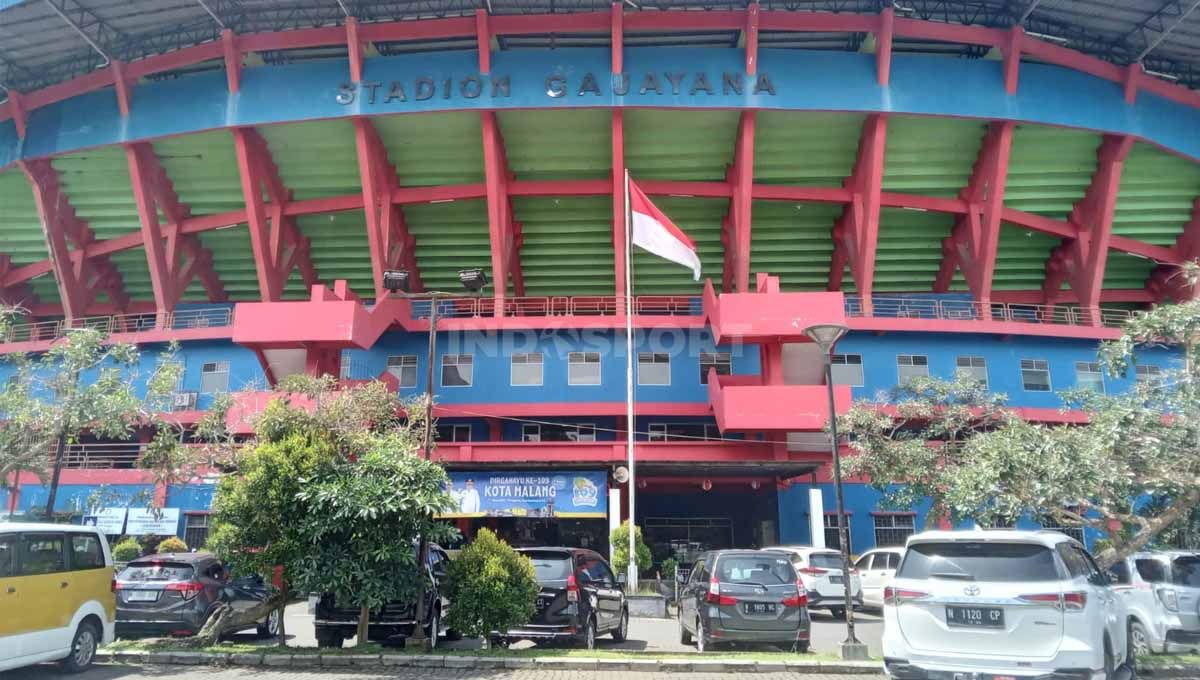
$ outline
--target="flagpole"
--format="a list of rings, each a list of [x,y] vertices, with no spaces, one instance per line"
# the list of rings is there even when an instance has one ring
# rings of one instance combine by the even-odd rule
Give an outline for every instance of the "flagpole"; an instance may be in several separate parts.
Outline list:
[[[625,282],[626,358],[627,368],[626,385],[627,389],[626,432],[628,480],[629,534],[629,559],[627,585],[630,592],[637,592],[636,536],[635,509],[636,479],[635,462],[635,420],[634,397],[633,324],[632,268],[630,185],[630,174],[626,168],[624,189],[625,231]]]

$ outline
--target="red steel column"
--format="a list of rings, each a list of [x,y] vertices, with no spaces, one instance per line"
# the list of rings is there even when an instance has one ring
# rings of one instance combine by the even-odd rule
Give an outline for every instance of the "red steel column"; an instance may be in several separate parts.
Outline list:
[[[496,316],[503,316],[509,275],[510,235],[507,231],[507,186],[502,157],[502,144],[497,116],[494,111],[481,112],[485,174],[491,248],[492,275]]]
[[[873,307],[871,297],[872,293],[881,204],[883,166],[886,147],[887,118],[882,114],[872,114],[865,120],[854,169],[843,185],[851,191],[851,200],[834,227],[835,250],[832,258],[829,282],[830,290],[837,290],[841,282],[841,267],[848,263],[858,292],[862,299],[862,309],[865,314],[870,314]]]
[[[876,52],[877,80],[878,84],[885,87],[889,85],[894,29],[894,21],[895,15],[893,7],[885,7],[880,15],[880,27],[876,35]]]
[[[731,207],[730,216],[733,240],[726,246],[728,253],[732,245],[734,272],[733,282],[738,293],[750,292],[750,263],[752,236],[751,226],[754,159],[754,144],[756,113],[753,109],[741,113],[736,141],[734,160],[729,179],[731,186]]]
[[[477,9],[475,16],[476,38],[479,57],[479,69],[481,74],[490,74],[491,39],[491,35],[488,11],[484,9]]]
[[[237,37],[231,29],[222,29],[221,35],[223,54],[227,78],[227,85],[230,93],[237,93],[240,89],[240,80],[242,65],[242,56],[237,41]]]
[[[614,250],[614,288],[618,303],[618,310],[623,311],[624,299],[626,294],[625,285],[625,271],[628,248],[626,243],[625,184],[625,171],[623,109],[614,108],[612,112],[611,127],[612,157],[612,189],[613,229],[612,238]]]
[[[382,299],[386,292],[382,286],[383,271],[402,267],[410,272],[413,292],[422,292],[424,288],[415,254],[415,240],[407,228],[401,205],[393,203],[392,196],[399,187],[399,183],[385,147],[373,123],[368,118],[354,118],[355,136],[369,246],[375,287],[376,300]]]
[[[1151,292],[1156,300],[1171,299],[1177,302],[1184,302],[1195,298],[1200,291],[1194,286],[1187,283],[1178,266],[1160,264],[1153,271],[1146,284],[1146,289]],[[1200,197],[1193,201],[1191,218],[1177,239],[1172,249],[1178,254],[1180,261],[1186,261],[1200,259]]]

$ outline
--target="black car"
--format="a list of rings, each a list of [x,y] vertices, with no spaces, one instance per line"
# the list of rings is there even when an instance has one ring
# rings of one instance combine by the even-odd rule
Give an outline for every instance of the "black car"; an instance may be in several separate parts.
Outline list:
[[[351,638],[356,634],[360,608],[356,603],[339,603],[333,594],[326,593],[316,598],[315,613],[315,636],[319,647],[340,648],[345,640]],[[433,647],[437,646],[439,634],[445,633],[448,639],[455,639],[459,636],[452,630],[444,629],[441,623],[450,603],[443,593],[442,584],[447,575],[449,560],[447,553],[439,546],[430,543],[426,565],[433,582],[433,592],[426,592],[425,633]],[[369,640],[381,642],[400,642],[411,636],[416,623],[416,605],[412,600],[389,602],[382,607],[370,612],[368,634]]]
[[[539,641],[579,641],[588,649],[595,649],[598,635],[610,633],[616,642],[625,641],[628,630],[628,611],[622,586],[616,579],[607,561],[592,550],[572,548],[544,547],[517,550],[532,561],[541,588],[537,600],[537,612],[530,624],[493,636],[502,642],[524,639]]]
[[[248,609],[266,600],[274,591],[258,574],[232,580],[226,566],[212,553],[199,552],[158,554],[139,558],[128,563],[116,576],[116,633],[119,638],[143,635],[194,635],[200,630],[218,604],[227,603],[237,610]],[[274,610],[259,622],[256,628],[258,634],[265,637],[277,635],[279,627],[279,610]]]

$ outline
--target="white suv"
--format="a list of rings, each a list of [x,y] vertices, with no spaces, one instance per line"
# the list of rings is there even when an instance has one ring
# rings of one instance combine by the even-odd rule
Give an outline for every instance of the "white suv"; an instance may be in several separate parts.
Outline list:
[[[1089,554],[1076,541],[1058,532],[996,531],[930,531],[911,537],[897,574],[885,591],[883,650],[887,673],[894,678],[1052,677],[1085,679],[1133,677],[1134,655],[1129,640],[1127,610]]]
[[[845,614],[844,579],[840,552],[836,550],[806,546],[780,546],[769,549],[789,553],[791,562],[806,590],[807,606],[809,610],[820,609],[828,610],[834,618],[842,618]],[[862,591],[860,579],[853,566],[850,571],[850,580],[853,606],[860,607],[862,603]]]

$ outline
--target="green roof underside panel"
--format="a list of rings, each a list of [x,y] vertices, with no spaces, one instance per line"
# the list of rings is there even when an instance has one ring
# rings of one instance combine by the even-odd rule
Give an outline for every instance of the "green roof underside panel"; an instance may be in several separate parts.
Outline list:
[[[612,112],[607,109],[578,109],[574,110],[523,110],[502,112],[498,114],[509,167],[519,180],[534,180],[600,179],[610,177],[612,164],[611,125]]]
[[[31,186],[22,172],[15,168],[0,174],[0,238],[3,242],[3,252],[11,257],[12,266],[19,266],[43,260],[48,257],[45,240]],[[56,303],[60,297],[54,276],[48,273],[29,282],[39,301],[46,303]]]
[[[1155,266],[1154,261],[1117,251],[1109,251],[1102,288],[1107,289],[1142,289]]]
[[[968,183],[987,126],[978,121],[954,119],[905,116],[894,116],[887,121],[885,164],[882,184],[884,191],[910,193],[947,198],[955,197]],[[906,224],[912,220],[898,220],[897,224]]]
[[[864,116],[856,114],[794,112],[764,110],[757,113],[754,161],[755,182],[774,184],[792,184],[823,187],[840,186],[853,169],[862,128]]]
[[[1096,153],[1102,137],[1094,133],[1068,129],[1019,125],[1014,131],[1005,196],[1005,206],[1058,219],[1065,219],[1076,202],[1081,199],[1090,183],[1097,164]]]
[[[739,115],[736,111],[694,111],[643,109],[629,109],[624,113],[625,160],[633,179],[724,181],[727,166],[732,163]]]
[[[827,288],[833,244],[831,238],[833,224],[843,211],[843,206],[830,204],[802,204],[780,201],[760,201],[753,201],[752,230],[751,274],[761,272],[779,276],[781,289],[788,291],[821,291]],[[852,283],[847,276],[845,290],[852,290]]]
[[[695,242],[702,265],[701,281],[693,281],[693,274],[690,269],[637,248],[633,249],[633,290],[636,295],[682,294],[697,294],[702,291],[704,279],[711,278],[719,290],[722,279],[724,251],[721,245],[721,222],[728,209],[728,199],[669,197],[657,197],[654,202],[673,222]]]
[[[416,255],[421,276],[426,289],[458,293],[464,290],[458,278],[458,270],[470,268],[483,268],[491,278],[492,272],[486,200],[462,200],[444,203],[406,205],[404,209],[407,225],[416,242]],[[328,279],[331,274],[322,274]]]
[[[479,183],[484,181],[484,172],[481,125],[478,112],[469,111],[431,114],[411,114],[371,118],[388,152],[389,159],[396,168],[400,186],[422,186],[465,183]],[[353,135],[349,142],[353,149]]]
[[[153,147],[182,203],[189,207],[192,215],[206,215],[244,209],[244,203],[233,137],[229,131],[220,130],[169,138],[154,142]]]
[[[321,280],[328,283],[338,279],[345,279],[356,294],[367,299],[374,298],[375,286],[365,222],[365,213],[361,210],[334,213],[302,216],[297,218],[297,223],[302,232],[310,239],[313,263]]]
[[[258,129],[266,140],[273,159],[279,171],[284,187],[292,192],[294,199],[301,200],[361,194],[361,186],[353,123],[348,119],[334,119],[281,125],[263,126]]]
[[[1192,216],[1193,202],[1200,193],[1200,165],[1168,153],[1148,144],[1138,142],[1131,150],[1123,165],[1122,178],[1113,220],[1113,233],[1164,246],[1172,246]],[[1109,268],[1114,264],[1113,256],[1109,256]]]
[[[542,198],[513,198],[515,219],[522,224],[523,242],[520,257],[527,296],[579,295],[612,295],[614,291],[614,258],[612,242],[612,202],[610,197],[580,197]]]
[[[203,232],[199,235],[202,245],[211,250],[221,279],[227,294],[233,300],[260,300],[261,296],[251,244],[249,231],[243,224],[230,228]],[[307,299],[308,294],[299,278],[297,269],[290,278],[283,294],[284,299]],[[187,299],[194,300],[205,299],[201,296],[189,295]],[[194,284],[189,291],[195,288]]]
[[[993,282],[993,290],[1041,290],[1045,275],[1045,265],[1051,250],[1058,245],[1059,239],[1037,232],[1033,232],[1005,223],[1001,230]]]
[[[954,223],[953,215],[896,208],[883,208],[881,212],[874,281],[874,292],[919,291],[929,291],[933,284],[942,260],[942,240],[949,235]]]

